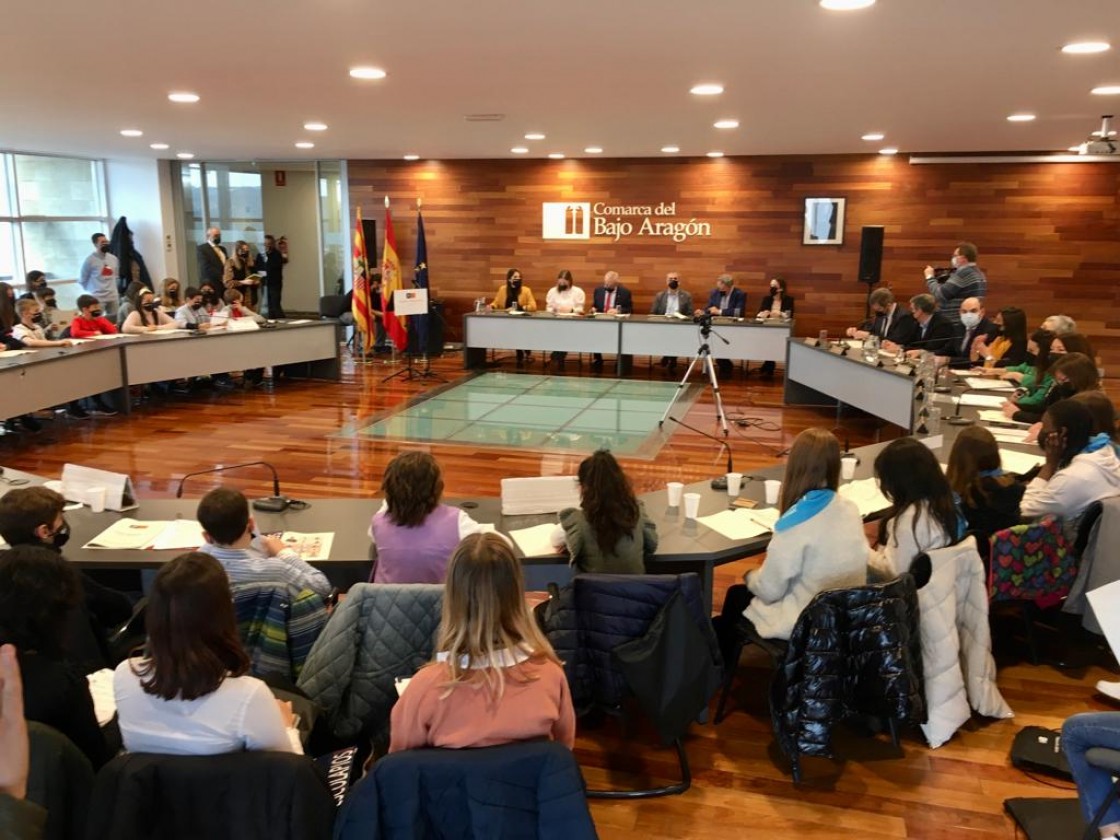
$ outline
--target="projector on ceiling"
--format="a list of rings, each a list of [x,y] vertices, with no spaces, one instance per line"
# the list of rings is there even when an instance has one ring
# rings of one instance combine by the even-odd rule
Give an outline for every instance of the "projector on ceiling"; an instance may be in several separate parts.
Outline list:
[[[1110,155],[1117,154],[1120,150],[1115,131],[1111,130],[1111,122],[1114,115],[1102,115],[1101,130],[1092,133],[1079,149],[1079,155]]]

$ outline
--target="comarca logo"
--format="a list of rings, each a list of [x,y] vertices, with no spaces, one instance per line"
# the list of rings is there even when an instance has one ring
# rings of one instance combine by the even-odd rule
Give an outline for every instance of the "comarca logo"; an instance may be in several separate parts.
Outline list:
[[[547,239],[591,239],[591,203],[552,202],[542,204],[542,238]]]

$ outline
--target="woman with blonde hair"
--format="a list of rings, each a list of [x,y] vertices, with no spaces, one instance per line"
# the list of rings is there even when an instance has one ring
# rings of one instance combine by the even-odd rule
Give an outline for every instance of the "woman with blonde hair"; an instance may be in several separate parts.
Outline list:
[[[461,541],[449,563],[435,660],[416,673],[392,710],[390,752],[425,747],[459,748],[482,747],[546,737],[572,748],[574,744],[575,717],[566,677],[553,649],[540,630],[526,604],[521,566],[509,545],[496,534],[474,534]]]
[[[185,303],[181,293],[181,287],[180,283],[176,278],[168,277],[162,280],[160,288],[159,301],[161,310],[166,313],[173,316],[176,311]]]
[[[253,269],[253,263],[250,258],[250,249],[247,242],[239,240],[235,243],[233,251],[226,261],[223,273],[223,285],[228,290],[236,290],[241,292],[248,306],[255,311],[257,307],[259,282],[254,276]]]

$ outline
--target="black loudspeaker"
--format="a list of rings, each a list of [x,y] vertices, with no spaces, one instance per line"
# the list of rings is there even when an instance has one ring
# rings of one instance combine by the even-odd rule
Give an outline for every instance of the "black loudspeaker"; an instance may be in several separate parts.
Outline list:
[[[883,253],[884,227],[880,226],[863,226],[862,231],[860,249],[860,257],[858,278],[861,283],[876,284],[881,281],[881,266]]]

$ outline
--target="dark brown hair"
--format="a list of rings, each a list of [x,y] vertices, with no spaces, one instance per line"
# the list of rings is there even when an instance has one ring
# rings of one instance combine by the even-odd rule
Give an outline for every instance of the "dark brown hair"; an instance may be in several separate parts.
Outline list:
[[[44,546],[22,545],[0,552],[0,643],[12,643],[22,651],[40,653],[52,657],[64,656],[64,642],[71,612],[82,601],[82,587],[77,572],[59,553]]]
[[[962,242],[958,244],[957,249],[970,263],[976,263],[978,256],[978,249],[973,243],[967,242]]]
[[[1079,352],[1067,352],[1052,363],[1050,373],[1056,380],[1059,373],[1064,375],[1072,387],[1073,391],[1070,395],[1084,391],[1095,390],[1099,387],[1099,372],[1092,357]]]
[[[623,537],[631,534],[639,523],[640,509],[629,480],[612,454],[602,449],[582,461],[577,472],[582,496],[581,508],[602,552],[611,553]]]
[[[5,282],[0,282],[0,331],[5,332],[12,329],[17,321],[14,302],[11,298],[14,297],[14,288],[9,284]],[[8,292],[12,292],[12,296],[9,296]]]
[[[946,476],[951,488],[968,506],[976,508],[989,503],[989,495],[978,473],[998,469],[1002,466],[998,444],[991,432],[985,427],[973,425],[961,430],[956,439],[950,454]],[[999,483],[1009,485],[1015,481],[1015,476],[1007,475],[992,478]]]
[[[422,452],[404,452],[394,457],[385,470],[382,485],[389,519],[395,524],[404,527],[417,527],[423,523],[440,502],[444,487],[439,466],[432,455]]]
[[[820,428],[809,428],[799,434],[791,447],[781,489],[780,512],[784,513],[808,492],[817,489],[830,489],[835,491],[839,487],[840,464],[840,447],[838,441],[830,431]]]
[[[1056,336],[1052,331],[1044,329],[1038,329],[1030,335],[1030,340],[1035,342],[1038,347],[1034,366],[1036,387],[1040,385],[1054,359],[1050,353],[1052,343]]]
[[[166,699],[194,700],[214,692],[227,676],[241,676],[248,673],[250,662],[239,637],[227,573],[214,557],[200,552],[192,552],[178,556],[161,568],[155,578],[146,608],[147,659],[135,667],[144,692]]]
[[[55,521],[65,506],[65,500],[62,495],[51,489],[40,486],[22,488],[13,488],[0,498],[0,537],[11,546],[26,544],[38,545],[42,542],[35,533],[36,529],[44,524],[53,529]]]
[[[207,493],[198,504],[197,517],[205,532],[219,545],[229,545],[240,539],[248,526],[250,516],[248,502],[244,494],[239,491],[225,488],[216,488]]]
[[[1093,421],[1092,434],[1104,432],[1114,441],[1120,439],[1120,433],[1117,428],[1117,418],[1116,407],[1106,394],[1098,390],[1089,390],[1074,395],[1071,399],[1082,404],[1088,409]],[[9,495],[15,491],[9,491]]]
[[[923,443],[914,438],[895,439],[878,454],[873,465],[882,492],[892,504],[879,524],[878,541],[881,546],[886,544],[890,523],[910,507],[915,507],[913,525],[915,539],[922,505],[926,506],[930,517],[941,527],[951,543],[956,541],[960,521],[954,504],[950,487],[937,459]]]
[[[1065,350],[1066,355],[1077,353],[1083,354],[1091,359],[1095,359],[1095,353],[1090,342],[1084,334],[1077,332],[1069,332],[1064,334],[1060,334],[1055,337],[1056,340],[1061,342]]]

